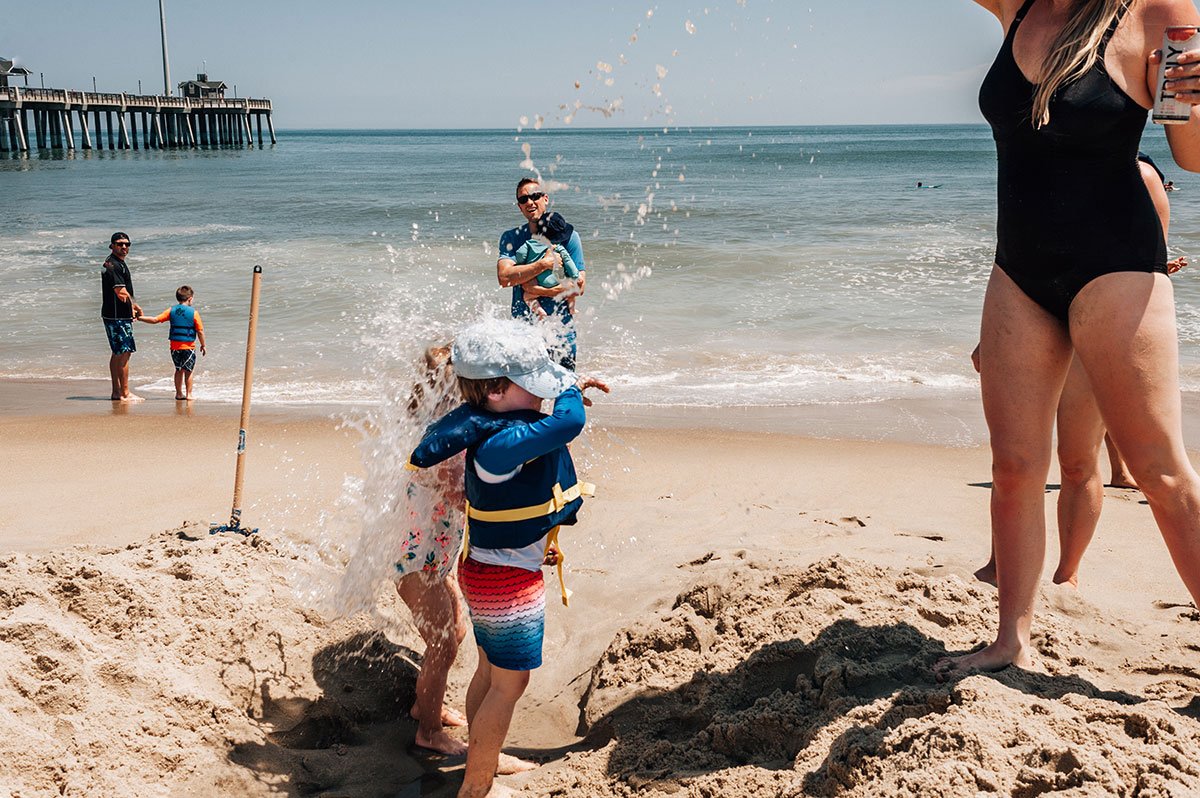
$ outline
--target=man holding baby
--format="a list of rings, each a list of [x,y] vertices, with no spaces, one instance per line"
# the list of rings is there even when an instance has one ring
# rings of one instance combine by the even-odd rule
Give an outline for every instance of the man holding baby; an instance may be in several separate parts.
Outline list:
[[[574,320],[574,298],[584,292],[585,279],[582,247],[579,235],[558,213],[547,213],[549,198],[537,180],[527,177],[520,180],[516,189],[516,204],[527,222],[507,231],[500,236],[497,275],[500,286],[512,288],[511,314],[514,318],[527,319],[547,318],[559,341],[556,353],[564,367],[574,370],[576,358],[576,332]],[[563,271],[563,258],[556,251],[558,246],[564,247],[579,274],[576,278],[565,276],[560,280],[537,279],[545,272]],[[527,262],[522,253],[541,252],[541,247],[529,247],[531,239],[544,241],[546,250],[538,259]],[[555,283],[549,287],[544,287],[547,282]]]

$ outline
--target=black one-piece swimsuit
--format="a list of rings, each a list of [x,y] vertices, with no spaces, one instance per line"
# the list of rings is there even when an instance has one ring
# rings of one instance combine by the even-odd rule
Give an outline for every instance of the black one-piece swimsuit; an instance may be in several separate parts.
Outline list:
[[[1166,272],[1166,245],[1159,219],[1135,160],[1148,112],[1112,81],[1104,66],[1104,52],[1122,17],[1115,18],[1100,44],[1098,61],[1082,77],[1059,88],[1051,100],[1049,122],[1036,130],[1030,121],[1035,87],[1020,71],[1013,54],[1013,41],[1021,21],[1036,0],[1026,0],[1013,22],[999,53],[981,86],[978,104],[993,130],[998,156],[998,206],[996,263],[1034,302],[1065,322],[1071,302],[1087,283],[1104,274],[1120,272]]]

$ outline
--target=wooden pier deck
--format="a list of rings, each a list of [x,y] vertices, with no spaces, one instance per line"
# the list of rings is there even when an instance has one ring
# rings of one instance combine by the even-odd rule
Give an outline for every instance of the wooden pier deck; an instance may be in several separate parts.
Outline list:
[[[82,92],[58,89],[40,89],[0,86],[0,152],[30,152],[31,145],[40,151],[82,149],[104,149],[106,137],[108,149],[139,149],[139,128],[141,148],[152,149],[234,146],[247,147],[254,145],[253,123],[257,124],[257,144],[263,147],[263,122],[265,117],[271,143],[276,144],[270,100],[241,98],[193,98],[172,96]]]

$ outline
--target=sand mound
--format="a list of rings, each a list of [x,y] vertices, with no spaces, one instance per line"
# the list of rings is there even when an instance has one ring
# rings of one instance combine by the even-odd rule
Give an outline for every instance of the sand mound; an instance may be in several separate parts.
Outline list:
[[[186,527],[119,550],[76,549],[40,557],[0,557],[0,729],[0,795],[134,796],[312,794],[337,789],[339,794],[392,796],[423,773],[403,752],[416,726],[406,716],[413,697],[414,653],[369,630],[365,619],[328,623],[300,604],[288,579],[298,565],[262,537],[209,536],[203,527]]]
[[[995,593],[951,578],[937,579],[836,558],[789,571],[786,563],[747,563],[710,573],[677,597],[672,612],[622,631],[597,664],[579,707],[587,745],[527,779],[531,793],[552,795],[843,796],[1105,795],[1200,796],[1200,704],[1187,704],[1200,684],[1200,675],[1186,664],[1195,652],[1176,651],[1177,663],[1152,668],[1127,661],[1115,669],[1096,660],[1096,642],[1077,618],[1049,611],[1037,616],[1038,644],[1049,675],[1009,669],[996,675],[973,675],[951,685],[938,684],[928,667],[940,656],[989,640]],[[1143,683],[1141,694],[1102,687],[1101,682]],[[1064,602],[1080,617],[1082,598]]]
[[[946,578],[834,558],[811,564],[725,554],[680,566],[696,575],[665,612],[622,629],[578,686],[542,684],[564,717],[577,708],[581,741],[529,753],[550,764],[510,781],[533,795],[644,796],[1038,796],[1200,796],[1200,675],[1194,667],[1197,622],[1190,608],[1162,607],[1174,629],[1165,639],[1123,628],[1077,594],[1047,593],[1035,624],[1047,675],[1011,670],[945,685],[934,681],[928,666],[942,654],[965,650],[991,638],[995,591]],[[416,725],[406,716],[413,697],[415,639],[391,643],[364,617],[329,623],[304,604],[293,580],[306,566],[262,537],[210,536],[202,527],[183,527],[120,550],[77,549],[45,555],[0,557],[0,796],[68,796],[451,795],[457,778],[448,764],[407,755]]]

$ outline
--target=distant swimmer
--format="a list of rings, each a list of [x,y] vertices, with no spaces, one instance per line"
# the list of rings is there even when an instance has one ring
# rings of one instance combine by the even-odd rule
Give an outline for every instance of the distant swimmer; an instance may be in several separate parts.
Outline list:
[[[1176,191],[1181,190],[1174,186],[1173,180],[1167,180],[1163,187],[1167,191]]]
[[[942,184],[938,184],[927,186],[920,181],[919,180],[915,187],[916,189],[929,188],[940,188]]]

